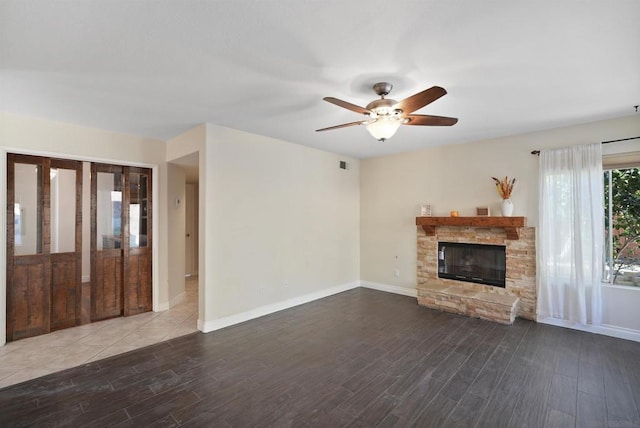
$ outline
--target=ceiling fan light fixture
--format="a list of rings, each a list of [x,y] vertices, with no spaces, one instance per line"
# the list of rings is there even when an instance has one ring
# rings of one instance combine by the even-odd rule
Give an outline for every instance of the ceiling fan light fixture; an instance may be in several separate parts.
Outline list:
[[[376,139],[380,141],[384,141],[390,138],[394,135],[401,124],[401,121],[391,117],[387,116],[381,116],[376,120],[370,123],[366,126],[367,131]]]
[[[400,125],[427,126],[451,126],[457,123],[458,119],[450,117],[417,114],[413,113],[438,99],[447,93],[443,87],[435,86],[415,94],[398,102],[392,99],[386,98],[393,86],[389,83],[382,82],[374,84],[373,90],[382,98],[370,102],[365,108],[333,97],[325,97],[323,100],[356,113],[363,114],[366,119],[318,129],[317,132],[337,129],[359,125],[365,125],[369,133],[379,141],[384,141],[392,137],[396,132]]]

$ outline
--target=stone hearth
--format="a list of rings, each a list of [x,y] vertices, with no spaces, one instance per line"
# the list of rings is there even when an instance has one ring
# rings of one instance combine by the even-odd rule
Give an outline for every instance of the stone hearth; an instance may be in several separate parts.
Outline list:
[[[421,289],[418,296],[418,300],[421,305],[434,309],[438,309],[472,317],[485,319],[505,324],[512,324],[515,319],[517,307],[520,299],[517,297],[508,295],[472,290],[463,287],[438,284],[428,284]]]
[[[418,303],[423,306],[469,316],[481,318],[506,324],[512,323],[515,317],[535,320],[536,307],[535,258],[535,227],[518,227],[519,240],[509,239],[504,228],[471,227],[457,226],[437,226],[433,235],[427,235],[422,227],[417,227],[417,261]],[[438,277],[438,241],[501,245],[506,245],[506,288],[458,281]]]

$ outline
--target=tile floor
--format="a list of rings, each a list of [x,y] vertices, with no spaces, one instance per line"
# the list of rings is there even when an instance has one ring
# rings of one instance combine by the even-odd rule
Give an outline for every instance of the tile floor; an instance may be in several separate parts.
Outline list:
[[[48,334],[20,340],[0,346],[0,388],[111,356],[197,331],[196,327],[198,314],[197,290],[198,282],[196,276],[185,280],[186,297],[183,302],[164,312],[149,312],[133,316],[117,318],[57,331]]]

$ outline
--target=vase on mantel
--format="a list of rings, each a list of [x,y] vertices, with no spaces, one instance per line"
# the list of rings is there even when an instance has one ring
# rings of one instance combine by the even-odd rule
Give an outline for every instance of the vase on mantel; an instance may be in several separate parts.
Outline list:
[[[511,217],[513,213],[513,204],[511,200],[512,199],[503,199],[501,207],[501,213],[503,217]]]

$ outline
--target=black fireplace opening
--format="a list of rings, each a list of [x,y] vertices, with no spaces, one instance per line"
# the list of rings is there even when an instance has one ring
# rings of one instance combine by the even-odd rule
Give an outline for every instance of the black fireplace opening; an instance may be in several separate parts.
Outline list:
[[[506,246],[463,243],[438,242],[438,277],[456,280],[490,285],[505,288],[506,261]]]

